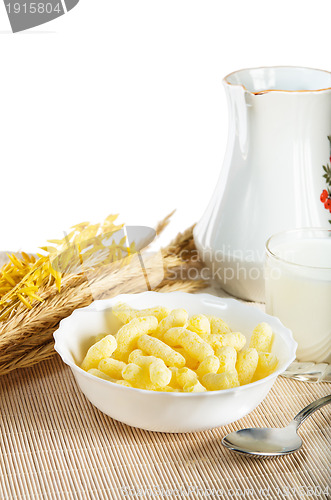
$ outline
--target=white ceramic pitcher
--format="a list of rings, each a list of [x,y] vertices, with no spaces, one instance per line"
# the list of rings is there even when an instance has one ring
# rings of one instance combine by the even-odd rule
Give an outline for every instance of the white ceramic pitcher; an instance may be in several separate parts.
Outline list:
[[[228,99],[230,121],[227,153],[217,186],[207,209],[194,231],[195,243],[203,259],[210,269],[212,275],[228,293],[249,300],[264,301],[263,264],[266,240],[270,235],[287,229],[299,227],[330,227],[331,213],[320,200],[321,193],[328,187],[323,166],[330,166],[331,122],[331,72],[299,67],[266,67],[240,70],[225,77],[224,83]]]

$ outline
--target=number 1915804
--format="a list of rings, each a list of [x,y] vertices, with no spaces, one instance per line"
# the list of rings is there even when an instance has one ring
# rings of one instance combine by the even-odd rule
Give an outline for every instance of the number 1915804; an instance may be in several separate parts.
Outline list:
[[[37,14],[37,13],[41,14],[48,13],[46,14],[56,13],[60,14],[62,12],[62,8],[60,3],[53,5],[52,3],[34,2],[21,4],[17,2],[13,4],[8,3],[6,6],[8,13],[21,14],[19,13],[30,14]]]

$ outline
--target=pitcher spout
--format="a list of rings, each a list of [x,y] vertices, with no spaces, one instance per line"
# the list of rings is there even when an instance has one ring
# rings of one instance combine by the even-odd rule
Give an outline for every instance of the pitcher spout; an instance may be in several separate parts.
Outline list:
[[[250,100],[250,93],[241,85],[229,85],[224,78],[223,83],[224,83],[227,97],[229,113],[229,125],[228,148],[233,148],[235,144],[230,144],[231,140],[233,139],[238,142],[239,149],[243,158],[247,157],[249,140],[248,133],[248,109],[251,105]]]

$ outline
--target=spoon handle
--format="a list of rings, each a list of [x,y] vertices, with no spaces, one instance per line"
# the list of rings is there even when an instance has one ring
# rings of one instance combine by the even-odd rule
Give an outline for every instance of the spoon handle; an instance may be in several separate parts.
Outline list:
[[[319,409],[323,406],[327,404],[331,403],[331,394],[313,402],[304,408],[294,417],[293,422],[295,422],[297,428],[302,424],[304,420],[308,417],[314,412]]]

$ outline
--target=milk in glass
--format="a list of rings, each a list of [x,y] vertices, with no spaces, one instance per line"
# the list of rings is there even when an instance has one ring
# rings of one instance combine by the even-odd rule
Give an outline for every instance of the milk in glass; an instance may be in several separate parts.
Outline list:
[[[266,309],[269,314],[279,317],[283,324],[292,330],[294,338],[298,342],[297,357],[299,361],[331,362],[331,231],[319,229],[291,230],[268,239],[265,271],[266,283]]]

